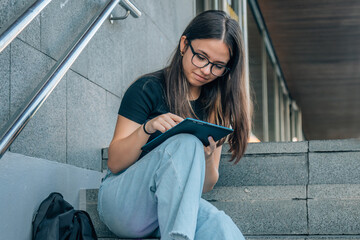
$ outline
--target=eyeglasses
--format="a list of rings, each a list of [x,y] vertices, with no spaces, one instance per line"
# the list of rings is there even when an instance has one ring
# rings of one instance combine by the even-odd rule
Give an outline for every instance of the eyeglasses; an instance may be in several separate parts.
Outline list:
[[[219,64],[214,63],[210,61],[209,60],[207,57],[202,54],[195,52],[192,46],[190,41],[189,40],[189,45],[191,50],[193,54],[192,60],[191,60],[193,65],[200,68],[203,68],[210,64],[212,65],[210,69],[210,72],[214,75],[218,77],[224,76],[229,70],[230,72],[230,68],[226,67],[225,65]]]

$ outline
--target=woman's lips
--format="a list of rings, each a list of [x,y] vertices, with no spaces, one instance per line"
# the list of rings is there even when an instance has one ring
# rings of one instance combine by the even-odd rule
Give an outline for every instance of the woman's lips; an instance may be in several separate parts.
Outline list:
[[[207,79],[204,77],[198,74],[194,73],[196,80],[197,80],[201,82],[207,82]]]

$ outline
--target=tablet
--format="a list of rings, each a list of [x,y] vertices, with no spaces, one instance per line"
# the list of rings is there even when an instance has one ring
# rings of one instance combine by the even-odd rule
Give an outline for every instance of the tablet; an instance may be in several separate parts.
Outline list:
[[[141,148],[144,151],[149,152],[156,147],[166,140],[170,137],[180,133],[186,133],[195,135],[205,146],[209,146],[208,136],[212,136],[215,141],[217,141],[224,137],[233,132],[233,129],[213,124],[199,120],[191,118],[187,118],[172,128],[163,133],[146,144]]]

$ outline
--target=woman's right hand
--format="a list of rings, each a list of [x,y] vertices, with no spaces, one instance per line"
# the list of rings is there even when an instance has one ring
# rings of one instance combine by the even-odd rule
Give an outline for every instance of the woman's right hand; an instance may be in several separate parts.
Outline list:
[[[157,131],[157,130],[163,133],[173,127],[185,119],[177,115],[171,113],[167,113],[158,116],[146,122],[145,126],[145,130],[149,133],[151,133],[151,134]]]

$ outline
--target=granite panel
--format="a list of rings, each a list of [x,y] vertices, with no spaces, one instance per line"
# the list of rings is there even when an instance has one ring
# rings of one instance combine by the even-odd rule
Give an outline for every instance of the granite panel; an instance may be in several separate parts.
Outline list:
[[[355,184],[360,183],[360,152],[333,152],[331,153],[309,153],[309,184]]]
[[[306,186],[255,186],[233,187],[220,187],[216,185],[214,189],[207,193],[203,194],[203,198],[210,201],[214,201],[218,202],[220,201],[224,202],[247,201],[269,201],[302,199],[306,199]]]
[[[68,72],[67,97],[67,163],[81,167],[99,171],[101,171],[101,150],[103,146],[109,143],[109,139],[105,139],[107,135],[104,130],[104,123],[106,123],[106,91],[90,81],[74,72]]]
[[[291,235],[293,236],[245,236],[246,238],[246,240],[278,240],[292,240],[294,239],[299,240],[304,240],[308,239],[303,236],[295,236]]]
[[[33,19],[33,20],[18,36],[18,38],[35,48],[39,50],[40,50],[40,35],[41,37],[40,30],[40,15],[37,16],[37,17]]]
[[[84,30],[87,25],[100,9],[102,9],[105,4],[103,0],[90,1],[84,0],[71,1],[65,0],[54,0],[45,8],[41,14],[41,50],[53,58],[57,60],[64,54],[65,50],[69,48],[77,38]],[[78,72],[86,78],[88,70],[88,61],[89,61],[86,50],[81,54],[72,67],[73,70]]]
[[[274,154],[295,153],[293,154],[300,153],[307,153],[308,151],[308,143],[309,142],[306,141],[302,142],[269,142],[253,143],[249,143],[246,150],[245,155],[258,154]],[[229,151],[229,146],[228,144],[224,144],[222,152],[224,154],[229,154],[228,149]]]
[[[302,234],[307,234],[307,218],[306,201],[286,200],[279,200],[275,201],[271,200],[250,200],[246,201],[226,202],[212,202],[218,209],[222,210],[232,218],[244,235],[271,235]]]
[[[331,152],[352,151],[360,151],[360,139],[346,139],[344,140],[317,140],[309,141],[309,148],[310,152]]]
[[[11,0],[4,0],[0,1],[0,26],[1,32],[3,27],[7,27],[17,19],[25,11],[32,5],[34,1],[32,0],[19,0],[15,1]]]
[[[19,108],[23,106],[28,99],[36,88],[41,82],[55,64],[55,62],[50,58],[27,44],[20,40],[16,39],[11,43],[11,76],[10,74],[11,82],[11,114],[14,114]]]
[[[11,24],[25,12],[34,2],[30,0],[17,0],[19,1],[2,0],[0,4],[0,33],[2,30],[2,28],[7,28]],[[38,49],[40,48],[40,18],[38,15],[17,37],[32,46]]]
[[[230,160],[230,156],[226,155],[221,158],[219,170],[220,178],[219,176],[218,186],[242,186],[265,185],[306,185],[308,181],[308,172],[307,155],[305,154],[296,155],[286,154],[280,155],[256,155],[243,157],[237,165],[235,165],[231,162],[227,162]]]
[[[311,236],[309,235],[305,236],[301,236],[292,235],[288,236],[245,236],[247,240],[273,240],[290,240],[294,239],[299,240],[359,240],[360,238],[360,236],[356,235],[317,235]]]
[[[112,24],[106,22],[95,36],[88,48],[89,60],[89,78],[118,97],[122,97],[125,91],[134,80],[140,76],[146,73],[149,67],[147,60],[148,56],[147,51],[148,46],[153,44],[155,39],[149,42],[146,41],[146,29],[151,28],[151,24],[145,17],[137,18],[130,17],[123,21],[116,21]]]
[[[308,194],[309,198],[308,202],[309,222],[309,230],[310,234],[358,234],[360,231],[360,184],[339,184],[331,185],[323,184],[321,185],[310,185],[308,189]]]
[[[28,155],[62,162],[66,162],[66,80],[63,79],[54,90],[22,131],[14,142],[11,147],[11,151]],[[12,64],[11,71],[11,107],[10,105],[11,114],[13,114],[21,108],[27,103],[34,90],[47,74],[54,63],[50,58],[39,52],[21,41],[16,39],[12,44],[11,49],[11,60]]]
[[[6,125],[9,120],[10,116],[10,48],[5,48],[0,54],[0,103],[1,101],[0,108],[0,131]],[[3,133],[1,132],[0,132],[1,135]]]
[[[172,43],[178,43],[179,39],[185,28],[194,16],[194,2],[190,0],[182,1],[174,1],[160,0],[157,5],[152,2],[146,1],[134,1],[139,8],[143,11],[144,15],[147,15],[151,20],[155,24]]]
[[[203,198],[209,201],[219,209],[225,211],[233,220],[241,230],[243,234],[251,235],[274,234],[307,234],[306,191],[306,186],[268,186],[224,187],[216,187],[212,191],[203,195]]]
[[[311,198],[308,202],[309,216],[309,233],[312,234],[359,234],[360,230],[360,199],[317,199],[311,200]]]

